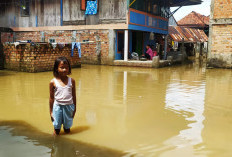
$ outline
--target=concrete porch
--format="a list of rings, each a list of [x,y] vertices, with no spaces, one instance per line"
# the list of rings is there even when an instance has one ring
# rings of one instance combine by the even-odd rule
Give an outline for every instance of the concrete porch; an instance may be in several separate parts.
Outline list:
[[[159,68],[168,66],[172,65],[176,63],[182,63],[182,61],[180,60],[174,60],[171,58],[167,60],[160,60],[159,57],[153,57],[153,60],[144,61],[136,60],[130,60],[126,61],[122,60],[115,60],[113,63],[114,66],[119,66],[136,67],[153,68]]]

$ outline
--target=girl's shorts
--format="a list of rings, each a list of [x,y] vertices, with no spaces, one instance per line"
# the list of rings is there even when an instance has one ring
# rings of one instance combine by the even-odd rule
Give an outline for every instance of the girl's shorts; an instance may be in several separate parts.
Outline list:
[[[66,129],[72,128],[71,127],[73,123],[73,115],[75,107],[75,105],[74,104],[68,105],[60,105],[54,102],[53,109],[53,114],[54,122],[53,120],[54,129],[61,129],[61,125],[63,124],[63,127]]]

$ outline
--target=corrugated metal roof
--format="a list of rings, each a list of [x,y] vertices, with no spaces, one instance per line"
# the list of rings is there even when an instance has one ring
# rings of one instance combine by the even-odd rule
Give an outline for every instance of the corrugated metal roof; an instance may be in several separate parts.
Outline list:
[[[204,42],[208,41],[208,37],[207,36],[204,32],[203,30],[191,28],[179,26],[169,26],[169,34],[172,38],[174,41],[178,41],[178,42],[182,41],[182,38],[184,38],[184,42]]]

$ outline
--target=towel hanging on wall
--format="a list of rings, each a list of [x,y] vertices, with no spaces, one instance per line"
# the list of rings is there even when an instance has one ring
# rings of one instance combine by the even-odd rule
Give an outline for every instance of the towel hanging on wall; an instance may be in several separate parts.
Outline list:
[[[88,15],[93,15],[97,14],[97,0],[93,0],[95,1],[87,1],[86,11],[85,14]]]

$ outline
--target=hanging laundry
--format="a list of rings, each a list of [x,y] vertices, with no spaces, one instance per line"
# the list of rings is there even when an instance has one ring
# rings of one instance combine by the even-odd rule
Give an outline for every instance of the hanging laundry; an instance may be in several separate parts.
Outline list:
[[[174,41],[174,49],[177,50],[178,48],[178,42]]]
[[[87,1],[86,11],[85,14],[88,15],[93,15],[97,14],[97,0],[92,0],[94,1]]]
[[[81,46],[80,42],[72,42],[71,56],[73,56],[74,51],[73,53],[74,49],[74,48],[78,48],[79,58],[81,58]]]
[[[208,42],[204,42],[204,47],[206,50],[208,46]]]
[[[58,47],[59,49],[63,49],[65,47],[65,43],[58,43]]]
[[[54,50],[57,46],[57,43],[51,43]]]
[[[21,43],[18,42],[14,42],[15,48]]]

